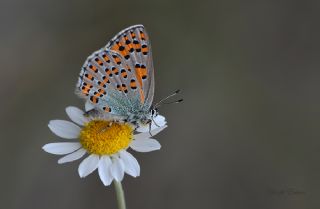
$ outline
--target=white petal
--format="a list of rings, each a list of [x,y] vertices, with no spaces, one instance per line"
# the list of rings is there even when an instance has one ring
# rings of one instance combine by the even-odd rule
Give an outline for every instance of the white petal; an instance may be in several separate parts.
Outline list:
[[[88,99],[85,104],[85,111],[89,111],[95,108],[95,107]]]
[[[84,116],[84,112],[80,109],[76,107],[75,107],[70,106],[66,108],[66,112],[70,119],[74,122],[80,125],[85,125],[83,124],[89,121],[87,117]]]
[[[77,142],[62,142],[60,143],[51,143],[47,144],[42,147],[44,150],[45,151],[52,154],[61,155],[68,154],[73,152],[81,147],[81,144]]]
[[[122,150],[124,151],[120,151],[120,158],[123,160],[125,168],[124,169],[126,173],[134,177],[136,177],[140,175],[140,168],[139,164],[136,159],[136,158],[131,155],[131,154],[126,151]]]
[[[162,126],[166,124],[165,117],[161,115],[156,116],[154,119],[154,121],[158,126]]]
[[[82,148],[70,154],[63,157],[58,160],[58,164],[61,164],[74,161],[79,159],[85,155],[86,154],[86,150]]]
[[[100,159],[98,167],[98,172],[101,180],[105,186],[106,186],[110,185],[113,179],[113,175],[112,177],[110,170],[110,166],[112,165],[112,162],[109,156],[102,156]]]
[[[150,139],[145,139],[133,140],[130,145],[131,148],[136,151],[141,152],[148,152],[156,150],[159,150],[161,147],[160,143],[157,140],[149,138]]]
[[[114,157],[113,160],[112,164],[110,168],[111,173],[115,180],[117,181],[121,181],[123,179],[124,175],[124,164],[122,160],[123,159],[117,158],[119,157]]]
[[[78,138],[78,137],[80,133],[80,127],[71,122],[63,120],[51,120],[48,125],[48,126],[52,132],[56,134],[57,136],[68,139],[73,139]]]
[[[159,115],[154,118],[153,119],[151,125],[151,131],[158,128],[163,126],[166,125],[165,117],[164,117],[160,115]],[[149,132],[150,126],[149,128],[149,124],[145,125],[138,127],[137,130],[139,132]]]
[[[134,139],[138,139],[136,140],[142,139],[149,138],[153,136],[154,136],[160,132],[165,128],[168,126],[166,125],[165,124],[164,126],[157,128],[151,131],[151,136],[148,130],[148,132],[145,132],[134,135]]]
[[[138,132],[142,132],[142,133],[150,131],[149,130],[149,126],[140,126],[135,130]]]
[[[81,178],[85,177],[94,171],[98,166],[99,160],[99,156],[94,154],[91,154],[80,163],[78,170],[79,175]]]

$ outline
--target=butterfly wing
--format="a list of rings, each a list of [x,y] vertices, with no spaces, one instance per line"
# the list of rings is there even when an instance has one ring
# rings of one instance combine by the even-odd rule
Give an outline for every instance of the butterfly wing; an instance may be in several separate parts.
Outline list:
[[[137,111],[148,111],[152,103],[154,91],[154,80],[150,41],[146,32],[142,25],[134,25],[122,31],[109,42],[106,47],[93,53],[92,55],[88,57],[82,68],[77,86],[79,94],[90,101],[96,108],[115,115],[124,116],[128,116],[128,113],[133,113]]]
[[[116,115],[123,116],[127,116],[128,112],[131,112],[140,102],[138,93],[139,89],[137,85],[135,86],[133,82],[129,81],[129,76],[133,77],[133,72],[125,62],[119,53],[108,50],[102,49],[95,52],[90,56],[87,59],[82,68],[77,86],[77,90],[78,94],[91,102],[97,109]]]
[[[139,93],[140,102],[144,108],[144,109],[149,110],[151,106],[153,100],[154,92],[154,72],[150,39],[143,25],[134,25],[123,30],[114,37],[105,47],[122,55],[126,62],[134,71],[134,77],[131,79],[136,79],[137,83],[141,90]]]

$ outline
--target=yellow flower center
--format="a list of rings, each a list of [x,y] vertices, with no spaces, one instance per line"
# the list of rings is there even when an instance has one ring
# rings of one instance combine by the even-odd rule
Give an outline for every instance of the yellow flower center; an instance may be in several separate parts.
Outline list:
[[[133,138],[133,129],[130,125],[126,124],[114,123],[109,121],[101,120],[92,120],[83,127],[80,133],[80,142],[85,150],[86,149],[89,153],[101,155],[110,155],[116,153],[122,149],[127,148]]]

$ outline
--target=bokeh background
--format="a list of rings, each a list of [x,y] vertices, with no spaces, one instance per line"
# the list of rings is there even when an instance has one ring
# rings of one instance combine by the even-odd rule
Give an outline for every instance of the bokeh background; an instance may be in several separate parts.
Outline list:
[[[142,170],[139,178],[125,177],[124,184],[128,208],[151,209],[179,208],[184,209],[204,208],[239,209],[315,209],[320,207],[320,130],[320,82],[320,54],[319,1],[278,0],[250,1],[215,0],[207,1],[177,1],[163,0],[159,1],[61,0],[2,0],[0,4],[0,60],[1,64],[0,88],[1,104],[0,113],[1,141],[0,152],[1,166],[0,181],[1,185],[0,208],[9,209],[92,209],[117,208],[113,187],[103,187],[96,172],[81,180],[76,172],[80,161],[62,165],[57,164],[58,157],[43,152],[41,148],[44,144],[61,140],[49,131],[47,124],[50,119],[67,119],[64,109],[71,104],[83,108],[83,101],[75,97],[74,90],[80,68],[87,56],[107,43],[117,32],[130,25],[140,23],[146,26],[152,41],[156,83],[156,101],[180,87],[184,103],[162,107],[161,113],[167,117],[170,126],[157,137],[163,146],[160,151],[142,154],[134,153],[141,165]]]

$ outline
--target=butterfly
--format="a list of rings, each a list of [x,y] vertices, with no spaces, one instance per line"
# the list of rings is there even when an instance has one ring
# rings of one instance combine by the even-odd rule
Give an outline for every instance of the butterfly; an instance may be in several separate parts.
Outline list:
[[[77,85],[77,91],[80,96],[83,97],[94,106],[97,111],[108,114],[113,118],[115,118],[138,125],[142,125],[151,124],[152,120],[158,113],[156,108],[158,105],[152,106],[154,94],[154,72],[150,40],[144,25],[134,25],[123,30],[111,39],[107,45],[89,56],[82,67]]]

